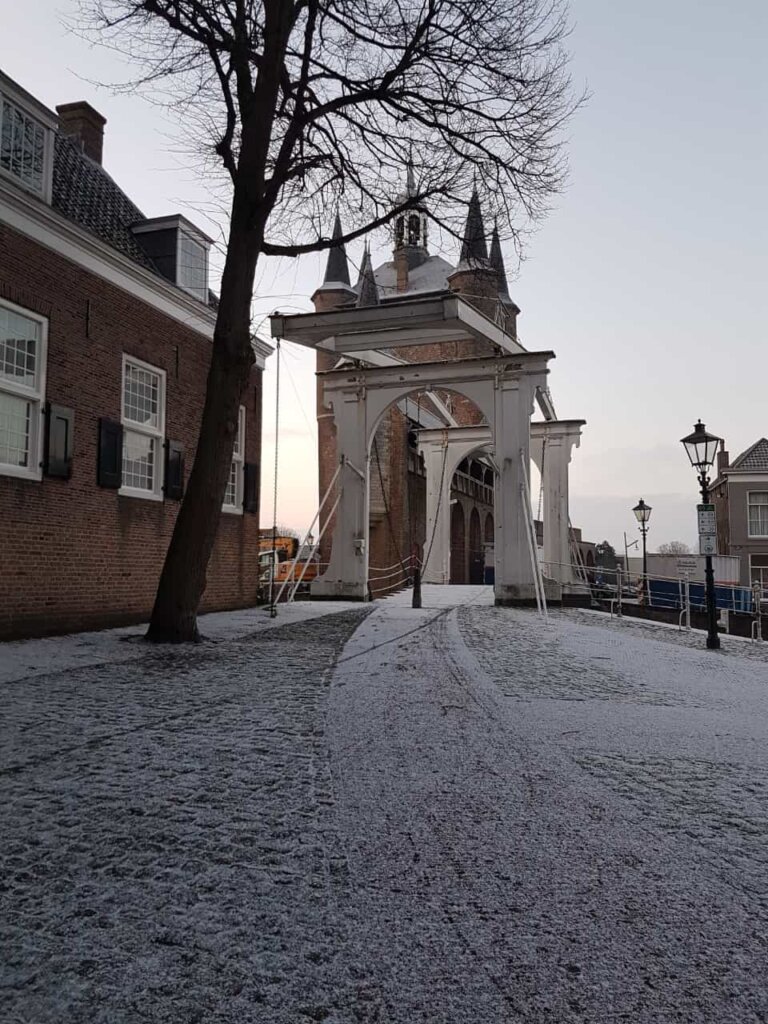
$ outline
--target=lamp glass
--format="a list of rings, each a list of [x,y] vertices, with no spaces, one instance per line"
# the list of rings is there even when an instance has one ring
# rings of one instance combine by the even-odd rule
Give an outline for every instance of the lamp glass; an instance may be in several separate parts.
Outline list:
[[[646,504],[643,499],[640,499],[639,504],[632,509],[639,523],[646,523],[650,518],[652,507]]]
[[[699,420],[695,425],[693,433],[682,439],[683,444],[693,467],[700,470],[709,469],[714,463],[720,438],[706,431],[705,425]]]

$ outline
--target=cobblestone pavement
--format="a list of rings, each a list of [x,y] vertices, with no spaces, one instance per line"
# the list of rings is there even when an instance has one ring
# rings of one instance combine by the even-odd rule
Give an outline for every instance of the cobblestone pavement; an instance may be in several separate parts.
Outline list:
[[[332,1001],[348,1009],[358,1003],[354,959],[346,956],[346,925],[334,904],[336,848],[329,812],[331,793],[324,732],[325,708],[332,664],[364,613],[348,612],[218,644],[166,651],[135,645],[130,660],[77,668],[19,678],[3,687],[2,822],[0,890],[0,940],[3,946],[0,1010],[2,1024],[56,1024],[144,1022],[297,1024],[324,1018]]]
[[[85,656],[75,644],[64,669],[46,673],[18,647],[4,695],[0,936],[5,952],[0,992],[1,1024],[517,1024],[756,1024],[768,1021],[765,966],[768,943],[768,666],[729,650],[714,654],[642,628],[637,631],[556,614],[544,623],[535,614],[493,608],[486,588],[424,588],[424,609],[412,610],[407,594],[377,604],[372,613],[349,611],[169,653],[135,645],[130,656],[107,647],[102,664],[77,664]]]
[[[552,613],[556,619],[565,618],[585,626],[592,626],[602,629],[618,629],[630,636],[645,637],[660,642],[673,644],[699,650],[704,647],[706,634],[700,630],[682,630],[673,625],[625,616],[619,618],[603,612],[575,608]],[[724,634],[720,634],[721,654],[757,661],[768,665],[768,640],[760,642],[752,642],[747,638]]]
[[[531,614],[487,607],[409,609],[401,606],[369,618],[352,638],[336,670],[330,724],[339,832],[349,858],[349,905],[357,908],[359,941],[379,967],[377,985],[387,1021],[474,1024],[520,1021],[536,1024],[668,1024],[743,1024],[768,1020],[764,964],[768,942],[766,816],[768,812],[768,667],[615,630],[588,627],[554,615],[547,625]],[[400,638],[387,644],[386,635],[399,618]]]

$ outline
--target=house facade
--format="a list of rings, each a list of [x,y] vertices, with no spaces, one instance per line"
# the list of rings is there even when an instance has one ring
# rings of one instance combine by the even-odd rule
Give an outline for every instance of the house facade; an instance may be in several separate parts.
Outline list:
[[[768,600],[768,439],[761,438],[731,462],[723,441],[717,460],[717,476],[711,488],[711,495],[716,508],[719,553],[738,556],[740,560],[740,586],[749,587],[756,581],[761,585],[764,595]]]
[[[184,216],[147,219],[102,167],[104,118],[86,103],[66,104],[52,112],[0,72],[0,505],[5,539],[0,549],[0,638],[87,629],[147,619],[197,443],[215,320],[215,298],[208,290],[208,238]],[[203,603],[204,610],[242,607],[254,602],[258,583],[258,488],[261,434],[261,373],[270,347],[257,342],[256,363],[240,409],[236,448]]]

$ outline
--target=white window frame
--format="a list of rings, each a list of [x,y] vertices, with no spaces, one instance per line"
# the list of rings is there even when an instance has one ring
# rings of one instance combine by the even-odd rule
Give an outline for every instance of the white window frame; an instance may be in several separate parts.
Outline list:
[[[44,414],[47,366],[48,324],[47,319],[13,303],[0,299],[0,306],[39,324],[40,328],[39,351],[37,355],[36,363],[39,368],[39,377],[35,387],[31,389],[25,385],[19,384],[0,377],[0,392],[27,400],[33,407],[33,412],[30,418],[29,454],[30,467],[16,466],[0,462],[0,475],[36,480],[42,480],[43,445],[44,439]]]
[[[768,537],[768,532],[764,533],[753,533],[751,529],[750,514],[750,509],[753,504],[751,500],[752,494],[768,494],[768,482],[765,487],[759,490],[751,490],[747,492],[747,536],[751,539],[758,539]],[[763,507],[768,509],[768,503],[755,503],[755,507]]]
[[[188,294],[206,304],[208,303],[209,254],[208,248],[205,242],[198,237],[194,233],[179,226],[177,230],[176,277],[176,284]],[[182,263],[182,240],[183,236],[193,242],[203,251],[205,284],[202,296],[195,290],[181,283],[180,274]]]
[[[45,203],[50,204],[52,196],[52,179],[54,142],[53,133],[56,123],[56,117],[32,97],[25,93],[5,76],[0,73],[0,140],[3,114],[2,105],[3,99],[16,108],[24,115],[39,124],[43,131],[43,162],[41,187],[39,190],[11,171],[0,166],[0,178],[14,183],[28,192],[42,199]]]
[[[153,491],[123,485],[119,488],[118,495],[157,501],[163,501],[164,470],[165,466],[164,450],[166,417],[166,371],[133,356],[123,352],[121,379],[121,424],[123,431],[123,451],[127,434],[131,432],[152,438],[156,443],[156,457],[154,465]],[[151,427],[125,418],[125,389],[126,369],[129,364],[138,368],[159,375],[158,427]]]
[[[245,445],[246,433],[246,413],[245,406],[240,405],[238,416],[238,452],[233,454],[230,471],[234,468],[236,469],[235,484],[235,505],[222,503],[222,511],[231,514],[243,515],[244,485]]]

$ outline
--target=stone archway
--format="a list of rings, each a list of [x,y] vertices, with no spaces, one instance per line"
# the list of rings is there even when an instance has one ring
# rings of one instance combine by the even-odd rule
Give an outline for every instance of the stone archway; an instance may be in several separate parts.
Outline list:
[[[568,468],[573,447],[579,444],[582,420],[553,421],[530,423],[530,457],[542,474],[544,498],[544,548],[546,571],[556,586],[572,585],[568,499]],[[449,540],[447,502],[445,488],[438,485],[461,461],[483,452],[498,473],[498,460],[491,429],[487,424],[438,430],[432,429],[419,431],[419,446],[427,472],[427,512],[428,534],[434,533],[435,543],[425,566],[424,577],[426,582],[447,582]],[[496,515],[494,520],[493,563],[497,562],[498,546],[501,542],[496,482],[493,478]]]
[[[484,542],[487,544],[494,544],[494,519],[492,514],[488,513],[485,520],[484,533]]]
[[[343,309],[327,313],[272,318],[273,334],[308,345],[349,354],[366,353],[364,359],[385,348],[457,338],[460,333],[496,346],[498,354],[451,361],[344,366],[321,372],[324,404],[334,418],[336,449],[340,464],[337,501],[329,514],[335,514],[330,562],[325,573],[311,584],[311,594],[317,598],[366,600],[368,596],[370,450],[372,437],[387,409],[408,395],[422,391],[456,391],[478,408],[486,423],[495,456],[496,488],[495,596],[497,603],[535,603],[536,589],[528,545],[528,527],[522,499],[530,448],[530,422],[536,394],[545,390],[551,352],[510,351],[511,342],[496,325],[453,296],[446,296],[368,309]]]
[[[469,517],[468,550],[468,583],[478,585],[483,583],[484,569],[484,553],[479,512],[477,508],[473,507]]]
[[[467,582],[466,569],[466,547],[465,540],[466,532],[464,510],[461,502],[457,500],[451,507],[450,522],[450,533],[451,537],[450,552],[450,584],[463,584]]]

